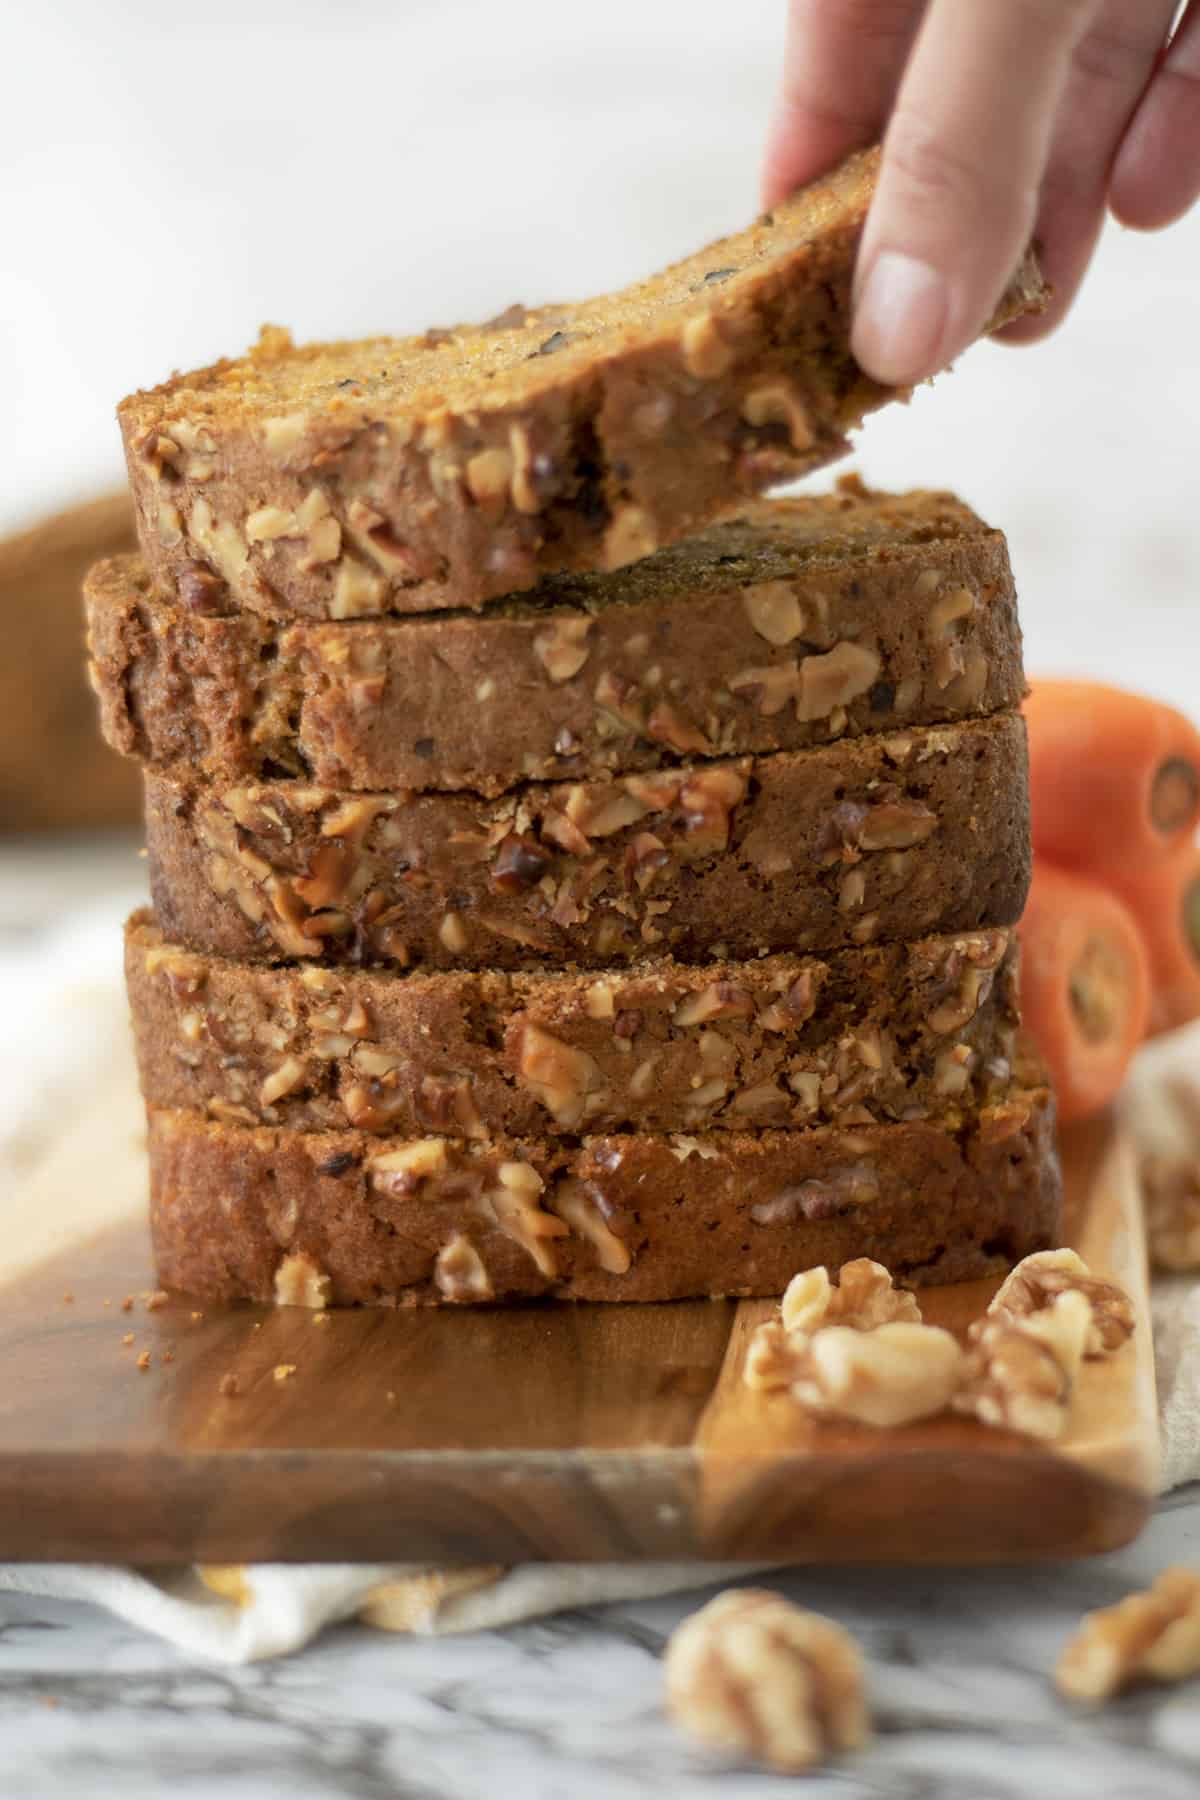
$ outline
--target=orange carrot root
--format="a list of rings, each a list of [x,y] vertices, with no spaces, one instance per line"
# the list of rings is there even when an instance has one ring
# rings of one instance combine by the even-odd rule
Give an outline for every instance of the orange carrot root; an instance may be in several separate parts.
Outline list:
[[[1113,886],[1136,920],[1147,949],[1152,986],[1149,1031],[1154,1036],[1200,1018],[1200,848],[1190,846],[1165,865],[1113,878]]]
[[[1026,1026],[1047,1064],[1057,1092],[1060,1117],[1065,1123],[1099,1111],[1114,1097],[1146,1029],[1150,1003],[1150,980],[1147,955],[1135,920],[1120,899],[1099,884],[1037,858],[1028,906],[1021,924],[1023,1006]]]
[[[1062,864],[1105,875],[1166,861],[1189,841],[1200,819],[1200,734],[1180,712],[1147,697],[1087,681],[1037,680],[1024,708],[1029,733],[1033,836],[1035,848]]]

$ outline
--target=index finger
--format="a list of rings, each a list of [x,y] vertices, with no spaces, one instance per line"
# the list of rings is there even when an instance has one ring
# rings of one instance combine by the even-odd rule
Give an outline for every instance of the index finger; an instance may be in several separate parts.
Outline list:
[[[871,375],[886,384],[909,385],[942,368],[982,330],[1033,231],[1039,187],[1047,162],[1055,116],[1073,51],[1101,0],[931,0],[887,130],[877,191],[865,229],[856,276],[855,356]]]
[[[891,109],[927,0],[789,0],[782,80],[767,145],[762,186],[764,207],[770,208],[797,187],[823,174],[851,150],[876,140]]]

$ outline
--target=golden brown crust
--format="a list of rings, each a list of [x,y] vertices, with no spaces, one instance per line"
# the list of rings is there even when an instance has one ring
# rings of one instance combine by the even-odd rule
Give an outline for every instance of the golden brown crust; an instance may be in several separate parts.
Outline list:
[[[137,914],[126,929],[126,973],[143,1093],[152,1105],[200,1111],[220,1121],[312,1131],[357,1128],[383,1136],[555,1136],[586,1131],[679,1132],[936,1118],[976,1108],[1009,1083],[1018,1022],[1016,934],[1000,929],[847,953],[830,961],[781,955],[748,962],[684,966],[664,957],[602,976],[550,970],[523,975],[491,970],[423,975],[237,964],[170,945],[147,914]]]
[[[293,347],[287,333],[269,327],[253,352],[129,397],[119,409],[143,547],[153,578],[165,591],[216,575],[239,605],[274,616],[341,617],[468,606],[532,586],[548,571],[616,568],[689,534],[751,493],[829,461],[845,449],[845,432],[895,393],[866,379],[849,354],[850,288],[854,257],[874,185],[878,153],[868,150],[755,224],[629,290],[572,306],[518,307],[485,326],[428,332],[421,338]],[[1015,276],[996,321],[1043,304],[1041,276],[1028,256]]]
[[[93,569],[86,586],[90,649],[106,738],[118,750],[163,765],[179,763],[224,781],[288,772],[348,790],[465,788],[492,795],[523,781],[652,768],[695,754],[765,753],[861,733],[987,714],[1018,705],[1024,688],[1015,598],[1004,540],[946,494],[879,495],[848,484],[835,496],[753,503],[742,516],[612,576],[560,578],[478,616],[273,626],[251,613],[216,615],[156,600],[139,559],[119,559]]]
[[[147,773],[146,818],[152,894],[162,930],[187,945],[253,961],[293,957],[448,967],[522,967],[553,961],[597,967],[667,952],[687,962],[784,950],[810,953],[1016,922],[1024,905],[1030,862],[1024,725],[1017,715],[848,741],[834,746],[578,784],[533,784],[496,801],[465,795],[348,795],[286,781],[221,789]]]
[[[151,1211],[159,1275],[164,1284],[211,1298],[268,1299],[299,1286],[298,1273],[335,1303],[465,1303],[543,1295],[566,1299],[654,1301],[701,1294],[779,1294],[796,1269],[872,1256],[910,1285],[983,1277],[1056,1240],[1060,1222],[1060,1180],[1053,1148],[1053,1105],[1046,1090],[1014,1091],[954,1133],[923,1123],[746,1135],[597,1137],[577,1144],[514,1140],[471,1144],[442,1138],[397,1145],[354,1132],[321,1134],[223,1126],[186,1112],[150,1110]]]

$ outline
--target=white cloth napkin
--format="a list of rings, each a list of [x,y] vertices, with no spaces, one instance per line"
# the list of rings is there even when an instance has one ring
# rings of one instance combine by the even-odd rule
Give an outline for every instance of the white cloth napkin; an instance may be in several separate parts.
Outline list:
[[[233,1664],[277,1656],[301,1647],[327,1625],[353,1617],[381,1629],[435,1635],[491,1629],[555,1611],[637,1597],[647,1598],[747,1575],[758,1564],[540,1565],[443,1569],[409,1565],[262,1565],[178,1570],[151,1575],[114,1567],[34,1564],[0,1565],[0,1589],[91,1602],[167,1639],[189,1654]],[[0,1177],[18,1181],[59,1129],[62,1092],[76,1091],[72,1078],[121,1050],[128,1023],[120,970],[120,922],[141,896],[130,889],[100,900],[32,940],[0,942],[0,981],[20,1033],[0,1041]],[[1200,1282],[1178,1277],[1156,1283],[1153,1298],[1163,1456],[1163,1490],[1200,1478]],[[1159,1148],[1176,1141],[1180,1122],[1161,1101],[1163,1068],[1200,1068],[1200,1030],[1192,1030],[1146,1054],[1130,1086],[1130,1110],[1146,1140]]]

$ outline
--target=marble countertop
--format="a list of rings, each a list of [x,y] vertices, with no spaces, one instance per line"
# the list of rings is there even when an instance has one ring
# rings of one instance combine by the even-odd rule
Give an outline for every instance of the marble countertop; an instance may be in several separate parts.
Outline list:
[[[436,1640],[393,1637],[358,1626],[336,1629],[294,1658],[233,1670],[199,1664],[86,1606],[4,1594],[0,1604],[0,1791],[22,1800],[185,1797],[189,1800],[258,1800],[286,1792],[291,1800],[410,1800],[519,1795],[524,1800],[617,1800],[657,1792],[689,1800],[738,1800],[783,1788],[777,1777],[715,1763],[683,1742],[661,1715],[659,1658],[668,1632],[705,1594],[572,1613],[502,1632]],[[807,1571],[772,1580],[782,1593],[845,1623],[867,1651],[877,1736],[873,1750],[809,1780],[805,1795],[916,1800],[1194,1800],[1200,1789],[1200,1693],[1196,1685],[1134,1694],[1093,1716],[1060,1703],[1046,1678],[1059,1648],[1085,1610],[1112,1603],[1174,1561],[1200,1561],[1200,1487],[1171,1495],[1136,1545],[1088,1563],[986,1571]]]

